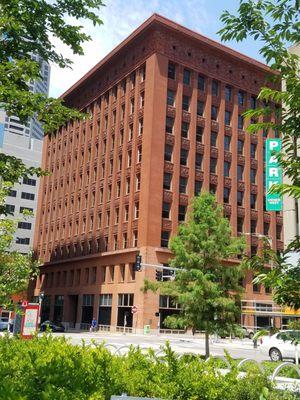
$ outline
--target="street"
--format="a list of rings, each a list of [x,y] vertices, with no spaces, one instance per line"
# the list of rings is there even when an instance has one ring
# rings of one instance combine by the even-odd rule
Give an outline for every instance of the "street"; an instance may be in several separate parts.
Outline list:
[[[144,349],[147,348],[152,348],[158,351],[168,340],[174,352],[181,353],[205,354],[205,345],[204,338],[196,338],[191,336],[151,335],[144,335],[96,332],[92,333],[88,332],[70,333],[68,332],[64,334],[56,333],[52,334],[57,337],[65,335],[74,344],[80,344],[83,340],[88,344],[92,342],[92,341],[98,343],[104,342],[108,345],[110,344],[118,347],[131,345],[138,346]],[[228,339],[219,339],[218,342],[214,342],[210,341],[210,351],[212,356],[224,356],[224,350],[226,349],[232,357],[241,359],[246,358],[250,358],[257,361],[270,360],[265,356],[259,353],[259,349],[253,349],[253,342],[247,339],[239,340],[238,338],[231,341]],[[120,351],[126,351],[126,348]],[[112,351],[115,351],[112,346]]]

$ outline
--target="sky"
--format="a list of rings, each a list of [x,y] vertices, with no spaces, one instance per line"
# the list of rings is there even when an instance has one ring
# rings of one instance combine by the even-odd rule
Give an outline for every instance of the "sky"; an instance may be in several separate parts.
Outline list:
[[[219,20],[221,14],[225,9],[234,13],[238,10],[239,0],[103,0],[106,6],[101,8],[98,13],[104,24],[96,27],[85,21],[80,21],[80,24],[84,26],[84,31],[90,35],[92,39],[83,45],[84,51],[84,55],[80,56],[74,56],[71,52],[55,39],[53,40],[58,50],[73,61],[72,69],[63,69],[51,64],[50,96],[57,97],[64,92],[87,72],[107,54],[148,18],[154,13],[160,14],[208,37],[212,39],[221,41],[217,33],[222,26]],[[241,43],[231,42],[225,44],[247,55],[262,61],[259,51],[259,44],[252,39],[250,39]]]

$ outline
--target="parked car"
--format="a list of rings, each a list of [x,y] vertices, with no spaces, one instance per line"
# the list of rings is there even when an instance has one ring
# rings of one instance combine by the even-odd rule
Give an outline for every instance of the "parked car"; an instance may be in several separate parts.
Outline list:
[[[65,332],[65,328],[64,327],[60,322],[56,322],[50,321],[46,320],[48,321],[45,321],[41,324],[40,329],[41,332],[45,332],[48,328],[53,332]]]
[[[8,330],[9,318],[7,317],[0,317],[0,331],[6,331]]]
[[[254,330],[250,328],[244,327],[242,327],[243,337],[246,338],[252,339],[254,335]]]
[[[276,333],[271,336],[265,336],[261,338],[260,352],[270,357],[272,361],[280,361],[283,359],[295,359],[295,344],[292,342],[295,340],[300,340],[300,331],[294,330],[286,330]],[[298,347],[300,348],[300,344]]]

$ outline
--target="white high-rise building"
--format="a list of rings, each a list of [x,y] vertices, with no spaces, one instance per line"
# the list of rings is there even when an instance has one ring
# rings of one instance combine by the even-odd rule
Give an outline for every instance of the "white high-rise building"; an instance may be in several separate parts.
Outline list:
[[[39,167],[41,163],[43,139],[44,134],[41,126],[34,117],[25,125],[21,123],[17,117],[12,116],[8,116],[4,110],[0,110],[0,152],[13,156],[20,159],[29,167]],[[11,250],[17,250],[24,254],[28,253],[33,243],[34,228],[39,181],[37,177],[23,180],[22,184],[17,184],[11,191],[6,200],[6,208],[17,221],[18,227],[15,236],[15,242]],[[49,91],[50,71],[50,65],[37,56],[33,55],[32,58],[40,64],[42,79],[31,84],[30,88],[33,93],[43,93],[47,95]],[[33,212],[34,216],[24,219],[22,212],[25,208]]]

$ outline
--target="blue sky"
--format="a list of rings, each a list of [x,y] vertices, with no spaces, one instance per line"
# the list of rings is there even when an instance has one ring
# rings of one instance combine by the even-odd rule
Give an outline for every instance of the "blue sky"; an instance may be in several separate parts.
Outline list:
[[[61,94],[80,78],[118,44],[125,38],[146,19],[155,12],[160,14],[202,34],[216,40],[220,41],[217,32],[222,26],[219,20],[222,11],[226,9],[235,13],[239,5],[239,0],[104,0],[106,7],[101,8],[99,15],[105,24],[95,28],[91,24],[81,21],[85,31],[92,37],[92,40],[84,45],[85,56],[74,56],[60,43],[58,43],[54,38],[54,42],[57,46],[58,50],[63,52],[65,55],[73,60],[72,70],[68,69],[63,70],[53,65],[51,70],[50,95],[55,97]],[[233,42],[225,44],[241,52],[257,59],[262,60],[259,54],[259,44],[251,39],[240,43]]]

